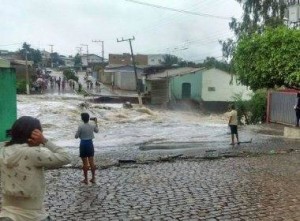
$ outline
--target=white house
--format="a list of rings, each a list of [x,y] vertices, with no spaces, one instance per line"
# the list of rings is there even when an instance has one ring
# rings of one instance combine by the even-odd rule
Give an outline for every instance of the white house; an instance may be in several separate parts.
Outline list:
[[[146,56],[148,56],[148,65],[151,65],[149,66],[154,65],[152,66],[158,65],[162,65],[164,61],[164,56],[166,55],[162,54],[151,54]]]
[[[134,69],[132,65],[110,65],[105,68],[104,72],[100,74],[100,81],[105,84],[110,84],[114,86],[116,88],[123,90],[135,90],[137,89],[136,85],[137,86]],[[136,67],[138,82],[139,80],[139,86],[142,82],[141,78],[143,74],[143,68],[146,66],[139,65]]]
[[[247,87],[241,84],[237,81],[235,76],[228,73],[215,68],[210,69],[202,71],[202,86],[201,97],[204,102],[211,102],[218,101],[229,102],[233,101],[236,94],[242,94],[242,98],[245,100],[249,100],[251,97],[252,91]]]
[[[93,54],[88,54],[88,56],[85,54],[81,56],[82,67],[87,67],[89,63],[90,64],[99,64],[103,63],[103,58],[97,55]]]

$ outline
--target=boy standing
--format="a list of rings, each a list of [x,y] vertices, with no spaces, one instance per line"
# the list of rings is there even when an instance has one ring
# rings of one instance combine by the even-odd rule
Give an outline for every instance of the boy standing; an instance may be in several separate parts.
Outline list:
[[[234,105],[231,105],[231,110],[229,114],[229,120],[228,124],[230,128],[231,134],[231,139],[232,141],[230,145],[234,145],[235,144],[234,141],[234,135],[236,136],[237,144],[239,144],[238,132],[237,125],[238,125],[237,112]]]
[[[80,156],[82,160],[83,165],[84,179],[82,183],[88,184],[88,171],[90,166],[92,174],[92,178],[90,181],[91,183],[95,183],[95,173],[96,167],[94,163],[94,144],[93,146],[94,132],[98,133],[99,129],[98,128],[97,122],[97,118],[90,118],[96,123],[94,124],[89,124],[90,117],[88,113],[82,113],[81,116],[82,122],[84,123],[79,126],[77,131],[75,135],[75,139],[80,138],[80,146],[79,148],[80,152]]]

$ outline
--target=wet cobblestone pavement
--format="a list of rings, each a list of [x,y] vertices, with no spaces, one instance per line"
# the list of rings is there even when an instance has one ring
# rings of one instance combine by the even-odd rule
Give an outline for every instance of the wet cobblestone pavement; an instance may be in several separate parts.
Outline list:
[[[230,158],[215,160],[177,160],[173,162],[142,164],[127,164],[97,171],[97,184],[87,186],[79,183],[82,176],[80,169],[64,169],[47,171],[47,183],[48,187],[46,203],[46,207],[54,220],[140,220],[300,220],[300,155],[297,151],[293,153],[244,158]]]

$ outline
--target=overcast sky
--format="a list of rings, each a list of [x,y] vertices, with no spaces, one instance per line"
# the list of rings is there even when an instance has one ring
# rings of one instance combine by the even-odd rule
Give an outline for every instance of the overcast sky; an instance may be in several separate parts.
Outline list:
[[[83,53],[86,53],[86,47],[80,44],[89,44],[89,53],[101,54],[101,43],[95,43],[91,40],[103,40],[106,59],[109,53],[130,53],[129,42],[116,42],[118,40],[136,37],[132,43],[134,53],[149,54],[169,53],[190,61],[200,61],[209,55],[220,58],[222,54],[218,40],[233,36],[228,25],[230,17],[240,18],[242,14],[241,6],[234,0],[135,0],[138,2],[156,5],[164,7],[198,13],[198,15],[177,12],[165,9],[153,7],[126,0],[0,0],[0,19],[1,23],[0,50],[16,50],[22,46],[22,42],[26,42],[36,49],[50,51],[50,44],[54,45],[53,49],[60,54],[67,55],[75,55],[78,51],[77,47],[82,47]]]

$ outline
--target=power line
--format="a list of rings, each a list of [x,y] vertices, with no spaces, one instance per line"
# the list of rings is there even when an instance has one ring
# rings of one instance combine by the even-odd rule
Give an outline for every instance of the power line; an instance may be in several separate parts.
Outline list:
[[[126,1],[138,4],[143,5],[160,9],[172,11],[188,14],[199,16],[205,17],[209,17],[218,19],[231,20],[231,17],[226,17],[213,15],[204,13],[200,13],[194,12],[178,9],[176,9],[168,7],[152,4],[138,1],[134,0],[124,0]]]

